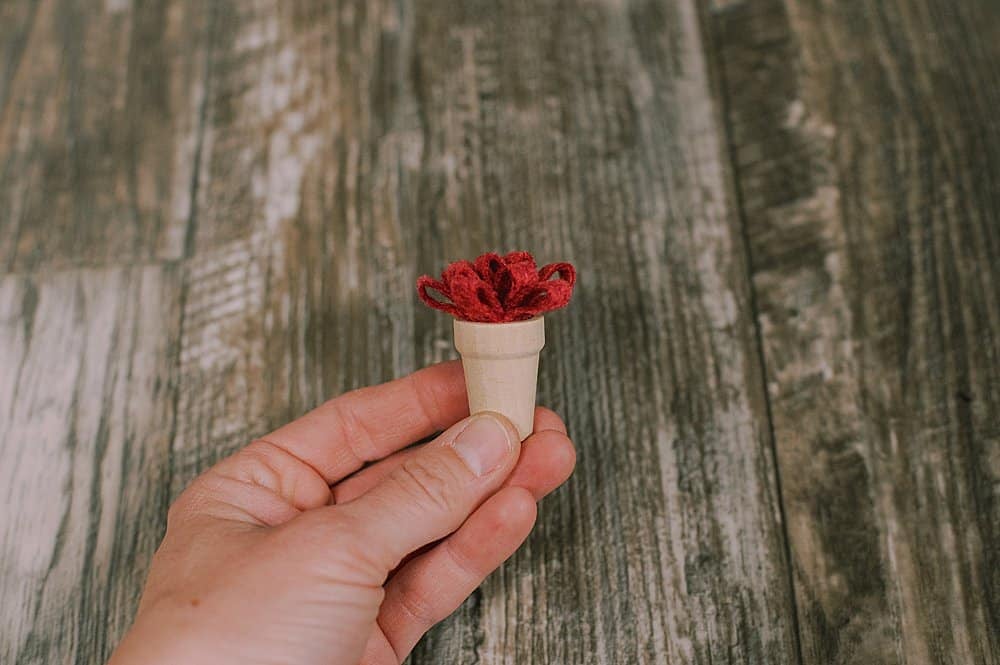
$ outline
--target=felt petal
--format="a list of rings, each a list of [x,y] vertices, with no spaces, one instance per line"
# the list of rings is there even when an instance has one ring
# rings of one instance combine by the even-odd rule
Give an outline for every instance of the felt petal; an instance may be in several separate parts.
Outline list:
[[[503,291],[502,300],[506,308],[515,308],[521,306],[526,298],[535,288],[540,280],[534,258],[525,252],[515,252],[507,255],[506,276]]]
[[[417,287],[418,295],[424,303],[433,308],[447,313],[453,316],[459,316],[459,309],[453,304],[433,297],[428,290],[432,289],[438,292],[445,298],[450,299],[447,287],[444,283],[434,279],[427,275],[418,278],[417,283]]]
[[[529,263],[534,266],[535,264],[535,259],[529,252],[523,251],[512,251],[503,257],[503,260],[506,265],[511,265],[517,263]]]
[[[497,253],[490,252],[481,255],[474,261],[474,267],[477,273],[482,279],[496,288],[498,276],[505,266],[503,258]]]
[[[452,301],[458,309],[460,318],[470,321],[485,322],[495,322],[503,320],[504,311],[492,286],[480,277],[472,264],[465,260],[451,264],[441,276],[447,287]]]
[[[576,272],[574,267],[570,263],[562,262],[545,265],[539,272],[539,279],[543,282],[549,281],[554,274],[558,274],[560,279],[568,283],[571,288],[575,285],[576,277]]]
[[[508,316],[513,317],[509,320],[521,320],[535,316],[566,306],[571,298],[572,288],[565,280],[552,280],[539,284],[525,299],[521,306],[507,310]]]

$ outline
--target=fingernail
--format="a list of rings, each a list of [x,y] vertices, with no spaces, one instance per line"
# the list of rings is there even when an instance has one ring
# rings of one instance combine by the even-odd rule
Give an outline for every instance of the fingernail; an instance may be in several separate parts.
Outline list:
[[[488,414],[482,414],[475,417],[458,435],[454,441],[453,448],[476,476],[483,476],[502,465],[511,450],[511,444],[506,427],[494,417]]]

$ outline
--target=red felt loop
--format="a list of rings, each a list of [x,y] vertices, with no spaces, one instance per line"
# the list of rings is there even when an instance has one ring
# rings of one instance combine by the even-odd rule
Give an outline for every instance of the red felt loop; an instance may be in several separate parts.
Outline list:
[[[503,309],[492,286],[478,275],[470,263],[464,261],[455,263],[448,267],[443,275],[443,281],[448,285],[451,299],[460,313],[460,317],[470,321],[491,322],[502,320],[503,314]]]
[[[576,278],[576,272],[574,267],[569,263],[563,262],[561,263],[555,263],[544,266],[539,272],[539,279],[544,282],[549,281],[553,275],[558,274],[559,279],[567,283],[571,289],[575,284]]]
[[[477,258],[473,264],[476,271],[483,280],[489,282],[495,286],[495,278],[504,267],[503,259],[497,253],[485,253]]]
[[[520,307],[536,287],[539,281],[539,275],[534,258],[526,252],[513,252],[505,257],[507,264],[507,272],[505,285],[506,297],[506,303],[511,307]]]
[[[457,307],[451,303],[437,299],[430,295],[428,290],[432,289],[440,293],[443,297],[448,298],[447,286],[443,283],[425,275],[418,278],[417,285],[418,295],[424,303],[433,308],[447,313],[453,316],[460,317],[460,313]]]
[[[503,322],[524,320],[564,306],[569,302],[576,277],[575,269],[568,263],[549,264],[539,270],[533,257],[527,252],[512,252],[502,257],[495,253],[483,254],[473,262],[459,261],[450,264],[443,272],[440,281],[424,276],[418,279],[417,285],[419,297],[428,305],[464,320],[480,322]],[[447,301],[432,297],[427,289],[438,291]]]
[[[558,309],[567,305],[572,293],[572,287],[565,280],[551,280],[553,281],[542,282],[537,285],[525,300],[523,304],[510,310],[511,320],[522,320],[531,318],[541,312]]]

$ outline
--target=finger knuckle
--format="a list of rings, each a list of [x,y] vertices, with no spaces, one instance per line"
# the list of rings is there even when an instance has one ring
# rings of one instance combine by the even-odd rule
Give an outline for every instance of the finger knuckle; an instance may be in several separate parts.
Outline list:
[[[443,618],[439,614],[435,600],[429,593],[418,584],[408,579],[400,579],[398,583],[397,599],[399,606],[412,622],[424,629],[429,628]]]
[[[456,474],[449,469],[447,465],[439,462],[419,459],[405,461],[397,472],[399,484],[410,497],[418,503],[441,512],[449,512],[453,507],[455,501],[453,489],[457,483]]]
[[[168,507],[166,519],[168,527],[176,524],[183,519],[185,509],[183,505],[181,505],[179,501],[176,501]]]
[[[375,438],[366,420],[358,415],[356,409],[351,406],[358,399],[359,391],[353,391],[333,400],[329,404],[335,416],[333,421],[337,430],[338,440],[342,441],[353,456],[360,462],[367,462],[378,458],[378,448],[375,442]]]
[[[277,464],[276,454],[273,445],[259,439],[234,455],[231,472],[234,479],[240,482],[261,487],[281,495],[282,474]]]
[[[194,482],[185,489],[169,506],[167,512],[167,523],[168,527],[182,522],[195,512],[203,494],[203,490],[197,482]]]
[[[487,571],[483,571],[467,553],[454,546],[453,542],[447,541],[441,544],[442,550],[456,573],[457,577],[463,580],[470,580],[481,581],[485,575]]]

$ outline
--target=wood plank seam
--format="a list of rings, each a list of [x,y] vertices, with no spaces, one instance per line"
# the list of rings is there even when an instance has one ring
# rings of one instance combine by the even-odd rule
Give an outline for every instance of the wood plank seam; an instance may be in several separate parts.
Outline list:
[[[791,543],[785,506],[785,497],[782,486],[771,400],[768,388],[768,371],[759,316],[760,310],[753,278],[754,268],[745,202],[740,177],[740,168],[730,112],[732,103],[729,93],[729,83],[719,37],[712,16],[712,9],[701,3],[700,22],[710,56],[707,58],[715,90],[720,101],[717,121],[722,128],[726,142],[730,173],[730,180],[742,242],[741,247],[749,285],[748,302],[751,315],[756,359],[759,366],[760,386],[765,408],[771,459],[775,480],[786,569],[787,586],[790,594],[789,601],[796,656],[800,665],[805,663],[802,644]]]

